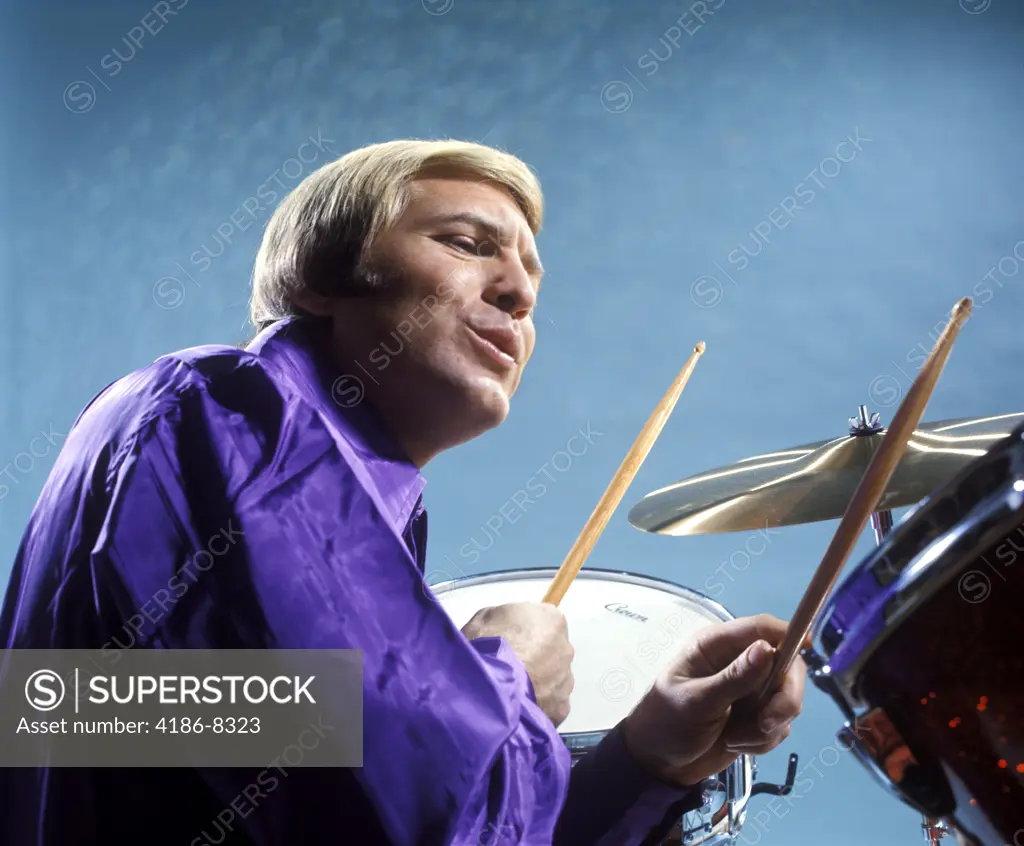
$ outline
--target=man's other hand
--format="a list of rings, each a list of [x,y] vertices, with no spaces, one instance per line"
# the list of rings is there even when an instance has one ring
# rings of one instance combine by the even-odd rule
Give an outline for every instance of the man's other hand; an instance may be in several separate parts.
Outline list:
[[[523,602],[482,609],[463,627],[462,632],[469,639],[484,637],[500,637],[505,639],[525,666],[533,686],[537,704],[557,728],[569,715],[569,699],[574,685],[571,668],[574,651],[568,639],[568,628],[565,616],[557,607],[549,603]]]
[[[726,769],[741,755],[763,755],[780,745],[790,735],[790,724],[801,712],[807,670],[803,660],[797,658],[766,705],[755,711],[754,702],[771,673],[775,649],[784,639],[788,624],[768,614],[717,624],[697,632],[693,641],[660,673],[652,689],[625,720],[624,740],[635,760],[657,777],[682,785],[693,785]]]

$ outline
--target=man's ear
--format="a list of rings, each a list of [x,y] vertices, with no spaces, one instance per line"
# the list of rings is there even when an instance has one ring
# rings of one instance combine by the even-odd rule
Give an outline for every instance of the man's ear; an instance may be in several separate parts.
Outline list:
[[[293,295],[293,302],[297,307],[315,317],[330,317],[333,312],[333,298],[318,293],[307,288],[305,288]]]

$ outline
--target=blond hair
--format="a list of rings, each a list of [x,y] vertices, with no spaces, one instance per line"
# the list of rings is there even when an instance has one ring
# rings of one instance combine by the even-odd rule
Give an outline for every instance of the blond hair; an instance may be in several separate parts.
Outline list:
[[[344,296],[359,292],[353,288],[362,260],[376,238],[400,217],[408,202],[408,186],[413,180],[441,173],[464,173],[471,178],[495,183],[507,189],[519,205],[534,235],[541,229],[544,201],[539,182],[527,165],[513,155],[476,143],[450,140],[398,140],[359,148],[309,174],[284,200],[269,220],[253,269],[250,319],[257,332],[279,319],[303,313],[296,300],[307,289],[326,296]]]

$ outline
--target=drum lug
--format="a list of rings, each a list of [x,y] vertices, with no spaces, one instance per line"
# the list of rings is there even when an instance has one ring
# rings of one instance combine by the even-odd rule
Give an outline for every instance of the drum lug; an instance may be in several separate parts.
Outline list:
[[[754,757],[741,755],[728,769],[701,782],[703,804],[701,808],[685,814],[677,828],[664,843],[681,844],[685,846],[733,846],[745,819],[747,806],[752,795]],[[721,794],[724,800],[720,807],[714,808],[716,794]]]
[[[785,783],[781,785],[766,783],[755,783],[752,788],[751,792],[751,796],[759,795],[784,796],[788,795],[792,792],[797,772],[798,755],[790,753]]]
[[[925,816],[922,825],[922,830],[925,842],[929,844],[935,844],[940,842],[942,838],[951,835],[950,827],[942,819],[935,819]]]

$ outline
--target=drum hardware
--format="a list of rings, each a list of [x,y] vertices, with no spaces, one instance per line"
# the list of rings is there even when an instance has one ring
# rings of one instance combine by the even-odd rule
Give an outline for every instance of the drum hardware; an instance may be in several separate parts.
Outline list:
[[[881,414],[877,412],[869,413],[865,405],[860,405],[858,409],[858,416],[849,418],[850,428],[850,434],[856,436],[870,435],[882,433],[884,428],[881,424]]]
[[[872,528],[876,539],[876,543],[880,544],[883,539],[893,527],[893,520],[891,510],[876,511],[872,515]]]
[[[924,816],[922,824],[922,828],[925,840],[929,843],[938,843],[943,837],[947,836],[951,833],[949,828],[943,820],[939,819],[934,819]]]
[[[732,846],[745,820],[746,809],[753,792],[757,767],[753,758],[744,758],[741,767],[734,766],[718,776],[706,779],[702,786],[702,806],[696,810],[684,815],[678,826],[671,831],[661,846],[671,846],[675,844],[713,846]],[[722,794],[723,800],[721,806],[715,807],[717,794]]]
[[[755,783],[752,791],[752,795],[786,796],[792,792],[794,786],[797,773],[798,755],[792,752],[789,757],[785,782],[780,785],[763,782]],[[756,774],[756,764],[754,773]]]
[[[859,405],[858,416],[849,418],[850,427],[849,431],[851,436],[856,437],[884,433],[884,429],[881,424],[881,413],[869,413],[866,405]],[[887,509],[871,513],[871,520],[872,527],[877,543],[881,543],[885,536],[893,527],[892,511]]]
[[[721,792],[729,795],[736,792],[727,782],[734,777],[732,771],[725,771],[725,780],[719,777],[712,777],[706,780],[703,786],[703,807],[691,814],[698,819],[687,827],[681,828],[679,835],[681,844],[701,842],[711,845],[717,843],[732,843],[742,824],[742,819],[737,820],[734,809],[728,807],[733,803],[726,802],[716,811],[710,810],[715,793]],[[780,785],[764,782],[756,782],[758,767],[755,759],[751,758],[750,779],[751,786],[748,795],[748,799],[758,795],[785,796],[792,792],[797,772],[798,756],[790,753],[785,783]],[[696,840],[698,834],[710,834],[731,812],[733,816],[732,825],[727,829],[732,833],[721,840]]]

